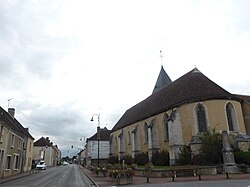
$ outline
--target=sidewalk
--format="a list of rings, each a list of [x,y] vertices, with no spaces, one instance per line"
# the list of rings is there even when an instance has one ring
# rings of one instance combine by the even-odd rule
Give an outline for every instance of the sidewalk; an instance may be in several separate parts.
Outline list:
[[[89,170],[84,167],[80,166],[86,175],[88,175],[89,178],[94,181],[95,184],[100,187],[104,187],[117,186],[117,183],[113,181],[112,180],[110,177],[106,176],[107,177],[102,176],[98,176]],[[229,174],[228,177],[230,179],[227,179],[227,175],[225,174],[211,175],[207,175],[201,176],[201,181],[208,181],[227,180],[231,179],[235,180],[246,179],[250,179],[250,173],[244,174],[246,173],[242,174]],[[146,177],[142,177],[134,176],[132,185],[145,184],[148,182],[152,184],[167,183],[172,183],[173,178],[149,178],[148,181]],[[174,178],[174,181],[179,182],[199,181],[199,177],[197,176],[192,176],[188,177],[180,177]]]
[[[15,175],[7,177],[1,178],[0,179],[0,185],[3,183],[13,180],[20,178],[25,177],[34,173],[36,172],[34,171],[28,171],[30,172],[25,172]]]

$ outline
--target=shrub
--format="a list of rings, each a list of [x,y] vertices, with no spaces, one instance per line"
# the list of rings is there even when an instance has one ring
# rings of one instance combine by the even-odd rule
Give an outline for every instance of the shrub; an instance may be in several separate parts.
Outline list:
[[[194,155],[191,159],[191,164],[196,165],[197,165],[201,164],[200,157],[200,155]]]
[[[116,155],[110,155],[108,161],[108,163],[113,165],[114,164],[118,163],[118,156]]]
[[[134,163],[138,165],[144,165],[148,163],[149,162],[148,157],[148,152],[141,152],[143,153],[138,153],[136,154],[134,159]]]
[[[201,164],[212,165],[218,164],[222,162],[222,149],[223,147],[222,142],[222,138],[221,134],[215,131],[215,129],[204,132],[203,133],[201,137],[200,136],[201,144],[199,158],[200,158]]]
[[[235,162],[239,164],[243,163],[247,165],[250,165],[250,152],[235,152],[234,154],[235,158]]]
[[[152,164],[158,166],[168,166],[169,164],[169,153],[165,150],[164,150],[160,152],[159,151],[153,152],[152,157]]]
[[[191,162],[191,150],[190,146],[188,146],[184,145],[184,146],[180,148],[180,151],[178,159],[176,161],[177,164],[180,165],[190,164]]]
[[[121,156],[121,160],[124,160],[125,164],[129,165],[133,164],[133,160],[131,155],[126,155],[122,157]]]

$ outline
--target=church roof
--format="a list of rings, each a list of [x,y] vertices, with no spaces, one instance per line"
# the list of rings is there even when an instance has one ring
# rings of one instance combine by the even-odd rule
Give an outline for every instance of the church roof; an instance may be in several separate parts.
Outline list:
[[[153,94],[155,93],[164,87],[170,84],[171,82],[172,84],[172,82],[165,70],[164,69],[162,65],[161,68],[161,69],[156,82],[154,89],[152,93]]]
[[[230,93],[212,81],[203,74],[196,68],[184,75],[167,86],[164,87],[160,90],[134,106],[127,110],[124,114],[119,120],[113,128],[112,131],[115,131],[150,117],[169,110],[187,103],[203,101],[203,100],[220,99],[232,99],[241,101],[240,98]]]
[[[248,103],[250,103],[250,96],[246,95],[234,95],[237,97],[243,100]]]

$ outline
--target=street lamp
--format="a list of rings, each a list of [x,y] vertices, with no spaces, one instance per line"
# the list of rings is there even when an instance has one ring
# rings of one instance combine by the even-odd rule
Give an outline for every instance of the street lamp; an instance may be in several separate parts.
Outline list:
[[[98,123],[97,130],[97,134],[98,148],[97,162],[98,168],[99,166],[99,148],[100,134],[100,114],[93,114],[91,119],[90,121],[94,121],[94,118],[93,117],[96,116],[98,117]]]

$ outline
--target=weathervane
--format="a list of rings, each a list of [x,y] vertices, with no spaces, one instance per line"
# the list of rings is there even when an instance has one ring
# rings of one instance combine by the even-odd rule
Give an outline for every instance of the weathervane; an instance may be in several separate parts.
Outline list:
[[[163,57],[161,49],[160,52],[161,63],[162,67],[163,65],[162,61]]]

